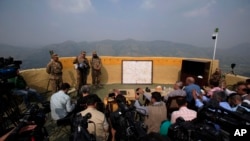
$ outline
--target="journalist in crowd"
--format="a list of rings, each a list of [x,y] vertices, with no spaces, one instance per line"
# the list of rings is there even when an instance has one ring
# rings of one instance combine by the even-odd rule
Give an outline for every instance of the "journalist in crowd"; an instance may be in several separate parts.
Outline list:
[[[118,104],[124,104],[120,106],[119,105],[117,109],[111,112],[109,118],[111,125],[111,141],[127,141],[128,139],[128,137],[126,133],[126,124],[125,115],[124,115],[126,111],[122,111],[127,107],[126,102],[126,98],[122,95],[120,94],[116,96],[115,101]]]
[[[11,90],[13,95],[22,96],[23,98],[23,100],[26,106],[26,108],[29,108],[30,104],[30,100],[29,97],[31,96],[35,96],[35,97],[37,101],[42,103],[43,101],[44,103],[44,98],[34,89],[30,88],[27,84],[27,83],[24,78],[20,73],[18,69],[17,72],[15,73],[17,73],[15,77],[11,78],[8,79],[8,83],[9,83],[13,84],[14,88]]]
[[[232,107],[232,111],[239,111],[244,112],[244,111],[249,113],[250,111],[250,107],[247,103],[243,102],[243,101],[242,97],[238,94],[237,93],[233,93],[228,97],[228,101],[231,107]]]
[[[80,93],[79,98],[77,100],[76,106],[74,112],[75,110],[75,114],[80,112],[86,109],[87,107],[87,103],[88,97],[90,94],[90,87],[88,85],[85,85],[81,86],[79,93]]]
[[[176,99],[176,102],[179,108],[179,110],[175,111],[172,112],[171,117],[171,123],[173,124],[175,123],[177,118],[180,117],[181,117],[186,121],[190,121],[196,118],[197,116],[197,112],[194,110],[187,108],[187,102],[185,97],[180,97]]]
[[[91,118],[89,119],[88,128],[87,128],[89,133],[95,135],[96,139],[96,141],[106,141],[108,136],[108,133],[109,125],[105,116],[104,113],[101,112],[96,109],[97,103],[99,102],[98,97],[96,94],[91,94],[88,96],[87,103],[87,109],[84,110],[79,113],[83,116],[84,116],[88,113],[89,113],[91,114]]]
[[[227,96],[225,92],[223,91],[214,91],[212,96],[209,98],[205,96],[201,95],[197,95],[197,93],[194,89],[193,92],[193,97],[195,101],[195,106],[199,109],[200,109],[204,106],[206,105],[204,104],[213,104],[213,106],[218,106],[227,110],[232,111],[233,111],[231,106],[230,105],[227,100]]]
[[[159,92],[152,92],[151,95],[151,105],[147,106],[141,106],[139,102],[139,95],[136,94],[135,97],[135,101],[134,106],[135,106],[137,111],[145,115],[147,115],[144,122],[148,128],[147,132],[149,133],[152,132],[159,132],[160,128],[161,122],[167,119],[167,111],[165,103],[162,100],[161,93]]]
[[[53,120],[58,120],[66,117],[70,117],[73,113],[74,107],[75,109],[75,104],[71,102],[71,99],[69,95],[67,94],[70,88],[70,85],[67,83],[63,83],[61,86],[60,90],[52,95],[50,100],[51,116]]]

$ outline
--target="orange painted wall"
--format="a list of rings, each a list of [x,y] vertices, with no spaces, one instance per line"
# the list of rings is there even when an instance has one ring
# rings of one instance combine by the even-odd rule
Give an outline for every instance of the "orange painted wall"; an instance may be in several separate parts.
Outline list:
[[[183,59],[191,59],[205,61],[212,61],[208,59],[192,58],[187,58],[165,57],[121,57],[105,56],[101,56],[102,61],[103,65],[102,70],[102,83],[104,84],[121,83],[122,73],[122,60],[153,60],[153,84],[172,84],[176,82],[176,81],[180,79],[180,74],[182,62]],[[27,81],[29,86],[43,92],[47,91],[47,88],[49,80],[49,76],[46,72],[45,68],[41,68],[39,69],[34,69],[24,70],[21,72]],[[62,62],[64,67],[63,72],[63,78],[64,82],[68,82],[73,88],[76,84],[76,73],[72,62],[73,62],[74,57],[65,57],[60,59]],[[240,80],[244,80],[247,78],[237,76],[227,75],[226,80],[229,86],[233,84]],[[213,63],[212,72],[219,66],[219,61],[215,60]],[[91,84],[91,74],[89,74],[88,79],[88,83]]]
[[[102,61],[103,65],[102,70],[102,83],[121,83],[122,75],[122,61],[125,60],[152,60],[153,64],[153,78],[152,82],[155,83],[160,83],[171,84],[175,82],[180,79],[180,74],[182,62],[182,60],[187,58],[167,57],[123,57],[105,56],[101,56]],[[72,71],[75,76],[73,62],[74,57],[65,57],[60,59],[62,62],[65,69],[65,70],[69,70]],[[215,66],[214,69],[218,66],[218,61],[216,61],[212,64]],[[91,73],[88,77],[88,83],[92,82],[91,77]],[[204,59],[194,58],[197,60],[207,60],[209,59]],[[89,56],[86,57],[90,60]]]

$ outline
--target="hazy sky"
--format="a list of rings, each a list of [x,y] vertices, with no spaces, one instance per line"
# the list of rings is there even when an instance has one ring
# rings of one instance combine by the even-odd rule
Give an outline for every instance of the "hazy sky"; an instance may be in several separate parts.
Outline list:
[[[217,26],[220,29],[218,37],[218,42],[217,47],[230,47],[241,43],[250,42],[250,0],[0,0],[0,43],[15,45],[44,45],[63,42],[68,40],[72,40],[77,42],[84,41],[95,41],[109,39],[118,40],[122,40],[130,38],[143,41],[162,40],[184,43],[199,46],[206,47],[215,46],[211,36]]]

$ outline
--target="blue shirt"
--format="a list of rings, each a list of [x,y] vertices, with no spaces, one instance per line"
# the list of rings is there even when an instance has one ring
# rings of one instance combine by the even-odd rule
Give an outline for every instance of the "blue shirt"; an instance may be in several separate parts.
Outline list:
[[[184,91],[186,91],[186,99],[189,104],[193,99],[192,92],[194,90],[197,90],[195,91],[199,94],[201,94],[201,91],[200,86],[199,86],[195,84],[190,84],[184,88]]]
[[[242,104],[237,105],[231,109],[234,111],[237,111],[238,106],[239,107],[243,108],[248,112],[250,112],[250,109],[246,107],[242,106],[241,105]]]
[[[229,104],[228,102],[219,102],[219,106],[227,110],[232,111],[233,111],[233,110]],[[200,108],[204,105],[203,102],[202,102],[198,99],[196,99],[195,102],[195,106],[199,108]]]

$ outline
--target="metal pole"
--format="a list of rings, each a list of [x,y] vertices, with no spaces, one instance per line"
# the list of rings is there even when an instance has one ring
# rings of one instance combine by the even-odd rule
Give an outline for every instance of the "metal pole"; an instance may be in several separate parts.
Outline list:
[[[219,28],[216,28],[213,35],[212,34],[212,39],[215,39],[214,49],[212,62],[211,64],[211,68],[210,77],[213,71],[214,67],[214,65],[213,67],[215,58],[217,44],[218,36],[218,34]]]
[[[214,62],[215,58],[217,44],[218,37],[218,33],[216,33],[216,36],[214,48],[213,59]]]

